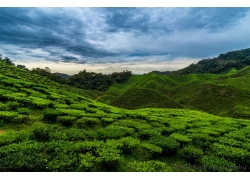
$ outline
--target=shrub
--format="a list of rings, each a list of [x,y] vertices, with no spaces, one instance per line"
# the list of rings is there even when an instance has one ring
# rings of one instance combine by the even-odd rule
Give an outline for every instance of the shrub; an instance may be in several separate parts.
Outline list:
[[[36,106],[41,108],[45,108],[49,106],[52,102],[49,100],[41,98],[30,96],[29,95],[29,99],[30,99],[32,104]]]
[[[7,105],[0,102],[0,111],[5,110],[7,110]]]
[[[30,110],[27,108],[18,108],[17,111],[19,114],[29,115],[30,114]]]
[[[156,130],[152,129],[144,129],[142,130],[137,133],[138,137],[142,140],[147,140],[154,136],[157,136],[161,134]]]
[[[96,149],[96,156],[101,159],[101,165],[103,170],[106,171],[110,172],[111,171],[115,171],[119,168],[120,162],[123,158],[120,154],[121,154],[121,152],[120,150],[115,148],[112,146],[111,146],[106,145]]]
[[[53,157],[53,159],[49,161],[46,165],[48,170],[46,171],[63,172],[71,172],[76,171],[78,163],[78,155],[76,153],[72,152],[64,152],[58,151]]]
[[[215,172],[213,171],[220,172],[232,172],[236,170],[236,165],[234,163],[227,160],[223,157],[209,156],[203,156],[201,160],[201,164],[204,170],[206,171],[210,171]]]
[[[62,124],[60,125],[67,126],[72,126],[75,121],[76,121],[76,117],[72,116],[58,116],[57,118],[57,122],[60,123]]]
[[[170,166],[167,166],[169,165],[165,163],[160,161],[156,161],[150,160],[152,161],[134,161],[126,163],[123,168],[123,171],[128,172],[171,172],[172,170]]]
[[[219,157],[223,157],[228,158],[234,161],[241,163],[246,163],[250,157],[250,153],[246,150],[244,149],[232,147],[227,145],[223,145],[218,143],[214,143],[212,147],[212,149]]]
[[[105,126],[109,125],[115,121],[113,120],[115,119],[111,118],[105,117],[107,118],[101,118],[101,122],[103,126]]]
[[[39,126],[37,127],[35,127],[32,132],[33,132],[34,138],[35,140],[40,141],[46,141],[50,140],[50,134],[49,136],[50,131],[47,127]]]
[[[39,153],[35,152],[15,152],[13,153],[12,153],[7,156],[0,158],[0,171],[3,172],[42,172],[46,171],[46,166],[47,160],[42,157]]]
[[[86,110],[87,106],[86,104],[72,104],[71,103],[70,108],[75,109],[82,110]]]
[[[138,130],[148,129],[152,128],[152,126],[148,124],[143,122],[144,121],[129,120],[123,120],[121,121],[115,122],[115,124],[121,126],[132,127]]]
[[[63,112],[56,109],[51,109],[47,108],[49,109],[45,109],[43,112],[44,115],[43,120],[51,122],[55,122],[57,121],[57,117],[65,114]]]
[[[179,154],[179,155],[192,163],[197,159],[201,157],[203,154],[203,153],[202,149],[194,147],[190,145],[188,146],[183,147],[185,148],[180,149]]]
[[[0,111],[0,116],[1,120],[2,120],[6,123],[11,122],[15,122],[16,117],[17,119],[18,113],[17,112],[7,111]]]
[[[122,144],[121,148],[123,152],[123,154],[128,155],[126,154],[130,154],[133,150],[134,152],[135,147],[139,145],[140,144],[140,140],[130,137],[126,137],[119,139],[117,142],[117,144],[121,143]]]
[[[41,171],[46,171],[45,164],[46,166],[46,159],[42,156],[41,151],[45,149],[42,148],[44,148],[42,144],[37,142],[29,141],[23,141],[25,142],[18,143],[14,143],[0,148],[0,171],[22,172]]]
[[[68,109],[70,107],[66,104],[54,104],[53,106],[57,109]]]
[[[94,127],[99,124],[99,120],[96,118],[86,117],[84,117],[76,121],[76,124],[78,128],[90,127]]]
[[[12,110],[15,110],[22,105],[18,102],[14,101],[9,101],[5,104]]]
[[[182,143],[188,143],[192,141],[193,140],[184,135],[176,133],[172,133],[174,134],[171,134],[171,138],[172,137],[178,141]]]
[[[131,135],[134,133],[134,130],[131,128],[124,127],[112,125],[106,127],[105,128],[99,129],[97,131],[97,135],[98,137],[96,138],[101,139],[119,139],[119,138]]]
[[[149,143],[153,144],[162,148],[164,153],[168,155],[170,155],[174,153],[180,146],[180,143],[175,140],[175,139],[171,137],[167,137],[161,136],[157,135],[159,136],[153,136],[149,141]]]

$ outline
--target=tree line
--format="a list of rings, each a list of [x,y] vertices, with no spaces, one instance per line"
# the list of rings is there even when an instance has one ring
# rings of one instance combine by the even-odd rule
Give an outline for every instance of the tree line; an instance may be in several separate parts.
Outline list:
[[[114,72],[111,74],[106,75],[101,73],[89,72],[85,70],[80,71],[78,74],[75,74],[71,76],[63,76],[63,74],[59,73],[51,73],[51,71],[49,67],[41,68],[37,67],[32,69],[31,72],[39,75],[44,76],[58,83],[71,85],[79,88],[92,90],[96,90],[103,91],[107,90],[110,85],[116,82],[119,83],[123,83],[127,81],[128,79],[132,74],[132,72],[127,70],[122,72]],[[2,55],[0,55],[0,60],[5,63],[11,65],[15,66],[15,64],[8,57],[2,58]],[[28,70],[24,65],[22,65],[18,64],[16,67]]]
[[[250,48],[246,48],[248,49],[244,49],[235,51],[231,51],[227,53],[223,54],[221,54],[217,57],[204,59],[200,60],[198,63],[189,65],[189,66],[179,70],[165,73],[163,71],[161,74],[179,75],[192,74],[201,74],[206,73],[219,74],[226,73],[232,69],[233,68],[238,69],[238,70],[246,66],[250,66]],[[158,73],[159,75],[159,72],[155,72]]]

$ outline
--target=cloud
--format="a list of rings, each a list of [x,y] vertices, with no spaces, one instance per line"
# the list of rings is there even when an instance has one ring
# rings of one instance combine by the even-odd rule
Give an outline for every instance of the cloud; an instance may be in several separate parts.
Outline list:
[[[250,30],[250,8],[0,8],[0,43],[1,55],[10,57],[14,61],[28,63],[46,62],[63,63],[81,65],[88,66],[88,68],[108,72],[112,69],[130,68],[137,72],[142,72],[163,69],[160,67],[167,67],[162,70],[169,70],[170,62],[176,67],[171,66],[172,70],[179,68],[178,59],[186,59],[186,63],[199,59],[217,56],[228,51],[250,47],[250,36],[248,35]],[[159,66],[165,64],[169,66]],[[153,66],[157,63],[157,67]]]

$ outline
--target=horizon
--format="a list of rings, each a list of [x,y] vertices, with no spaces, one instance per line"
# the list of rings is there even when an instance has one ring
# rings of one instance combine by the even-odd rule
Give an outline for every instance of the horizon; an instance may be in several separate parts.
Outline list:
[[[22,64],[30,69],[38,67],[42,68],[49,67],[52,72],[58,72],[71,75],[85,69],[90,72],[91,71],[106,74],[128,70],[135,74],[141,74],[148,73],[155,70],[160,71],[170,71],[177,70],[203,59],[216,57],[220,54],[250,47],[250,37],[247,35],[250,30],[250,8],[172,8],[168,7],[162,8],[87,8],[1,8],[0,15],[1,20],[0,29],[0,46],[2,57],[9,57],[15,64]]]

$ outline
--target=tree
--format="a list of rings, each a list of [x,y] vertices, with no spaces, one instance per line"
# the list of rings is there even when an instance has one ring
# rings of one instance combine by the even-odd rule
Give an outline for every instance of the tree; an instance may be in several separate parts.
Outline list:
[[[50,67],[45,67],[45,71],[49,73],[51,73],[51,69],[48,68]]]
[[[3,59],[2,60],[2,55],[0,59],[7,64],[12,65],[16,65],[9,59],[11,58],[6,57]]]
[[[26,69],[27,70],[26,66],[24,65],[17,64],[16,68],[17,67],[22,69]]]

